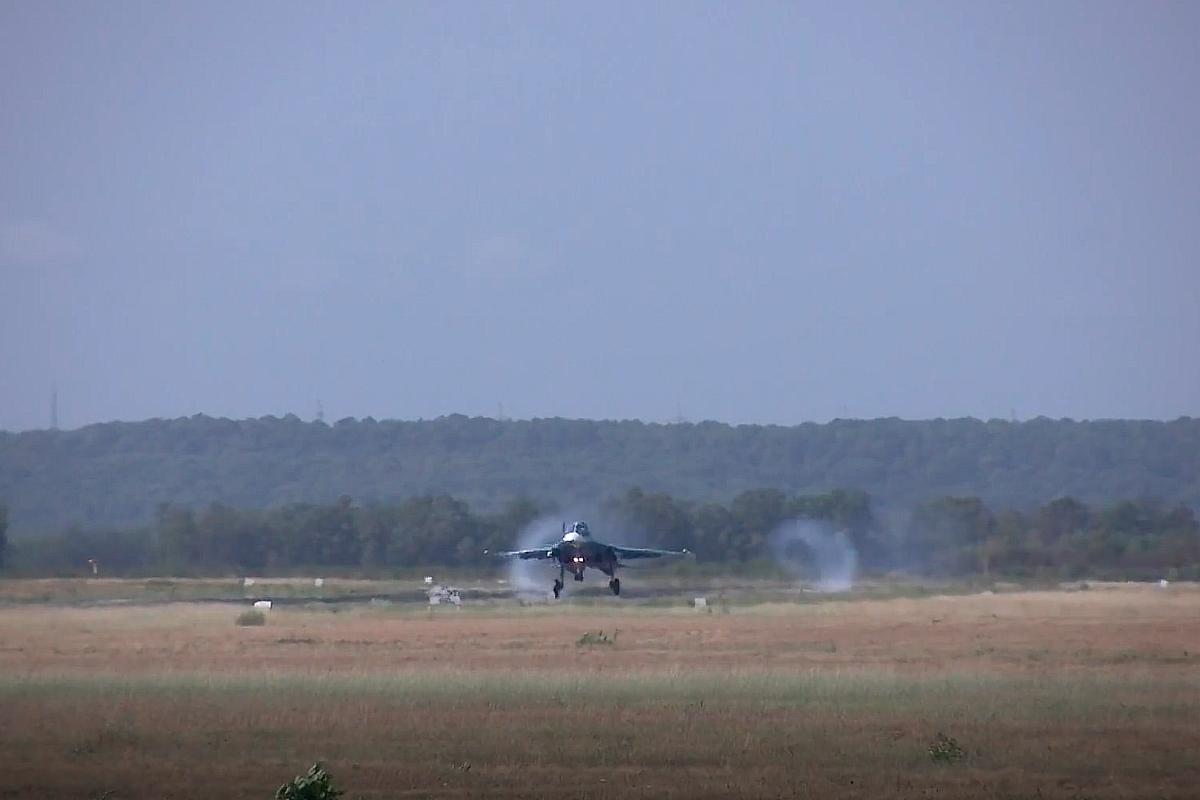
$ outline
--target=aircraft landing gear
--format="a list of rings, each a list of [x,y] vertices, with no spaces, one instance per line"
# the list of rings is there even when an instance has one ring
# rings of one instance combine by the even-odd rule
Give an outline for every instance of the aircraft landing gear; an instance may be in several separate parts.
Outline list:
[[[620,579],[614,578],[609,582],[609,586],[614,595],[620,596]]]
[[[581,583],[584,579],[584,575],[581,571],[574,574],[574,580]]]
[[[560,579],[555,581],[553,587],[553,591],[555,599],[559,599],[561,591],[564,587],[564,582]]]

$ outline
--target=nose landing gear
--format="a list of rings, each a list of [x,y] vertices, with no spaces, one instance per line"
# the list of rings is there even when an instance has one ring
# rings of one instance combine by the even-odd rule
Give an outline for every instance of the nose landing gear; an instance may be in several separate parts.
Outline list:
[[[614,595],[620,596],[620,580],[614,577],[609,583],[609,587]]]
[[[558,578],[555,582],[553,586],[553,592],[555,599],[558,599],[563,588],[564,584],[562,580]]]

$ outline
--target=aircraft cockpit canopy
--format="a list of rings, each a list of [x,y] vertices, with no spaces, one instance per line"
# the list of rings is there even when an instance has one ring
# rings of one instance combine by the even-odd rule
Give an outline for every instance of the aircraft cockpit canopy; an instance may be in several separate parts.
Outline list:
[[[575,521],[570,528],[570,532],[574,532],[585,537],[589,536],[589,531],[586,522],[580,521]]]

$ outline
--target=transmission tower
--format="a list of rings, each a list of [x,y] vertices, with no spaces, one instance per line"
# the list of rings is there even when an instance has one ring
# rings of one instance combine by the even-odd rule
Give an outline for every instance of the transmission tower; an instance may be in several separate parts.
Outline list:
[[[324,422],[324,415],[323,406],[320,400],[318,398],[316,420],[319,422]]]

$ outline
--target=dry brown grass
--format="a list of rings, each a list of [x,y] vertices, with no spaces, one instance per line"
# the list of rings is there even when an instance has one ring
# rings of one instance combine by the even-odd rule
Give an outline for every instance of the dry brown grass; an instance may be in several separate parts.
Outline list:
[[[4,608],[0,617],[0,797],[270,797],[275,787],[320,758],[352,797],[919,797],[1194,797],[1200,777],[1200,593],[1185,587],[1119,587],[1102,590],[734,608],[729,613],[619,606],[462,609],[362,608],[339,612],[276,608],[262,628],[236,627],[237,606],[177,605],[135,608]],[[968,756],[960,763],[936,765],[926,751],[940,730],[960,741]],[[619,631],[613,644],[580,645],[582,634]]]
[[[339,612],[292,607],[271,609],[264,628],[238,628],[233,624],[242,606],[186,604],[115,608],[0,607],[0,670],[5,674],[93,674],[393,672],[397,670],[577,670],[598,671],[774,669],[860,669],[907,672],[1045,673],[1192,674],[1200,667],[1200,590],[1128,587],[1075,593],[1045,592],[810,604],[776,604],[700,612],[687,608],[624,608],[615,603],[596,606],[538,606],[473,609],[362,606]],[[576,643],[585,631],[620,631],[616,647],[579,647]]]

